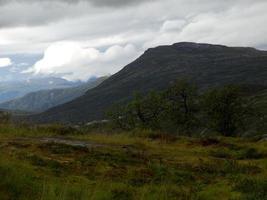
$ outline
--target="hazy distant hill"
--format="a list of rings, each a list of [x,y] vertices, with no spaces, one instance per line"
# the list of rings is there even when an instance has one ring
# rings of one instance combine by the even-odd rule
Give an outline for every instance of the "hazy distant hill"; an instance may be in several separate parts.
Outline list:
[[[107,77],[101,77],[101,78],[89,80],[87,83],[82,84],[82,85],[70,88],[55,89],[49,90],[43,90],[35,92],[30,93],[20,98],[16,99],[0,104],[0,108],[10,110],[19,110],[29,112],[40,112],[72,100],[83,95],[88,90],[95,87],[104,81]]]
[[[68,103],[58,106],[38,115],[31,116],[29,119],[35,122],[56,122],[71,123],[86,122],[97,119],[102,119],[106,110],[113,104],[117,102],[121,102],[129,100],[132,96],[134,91],[146,92],[150,90],[157,90],[166,88],[171,83],[177,79],[186,77],[191,79],[202,89],[231,83],[242,84],[267,85],[267,52],[258,50],[253,48],[229,47],[218,45],[187,43],[179,43],[169,46],[161,46],[147,50],[142,56],[111,77],[95,88],[89,91],[84,95]]]
[[[36,91],[50,89],[61,88],[65,88],[77,86],[81,84],[81,82],[71,82],[64,79],[58,78],[51,77],[47,78],[31,79],[19,81],[0,82],[0,103],[11,100],[16,98],[21,97],[28,93]]]

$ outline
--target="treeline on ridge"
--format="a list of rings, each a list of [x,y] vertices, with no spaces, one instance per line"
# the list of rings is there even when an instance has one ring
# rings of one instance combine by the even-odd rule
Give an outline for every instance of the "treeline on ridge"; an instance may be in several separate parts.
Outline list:
[[[153,91],[146,95],[141,95],[140,93],[136,93],[132,101],[126,105],[115,105],[106,113],[113,127],[125,130],[132,130],[138,128],[155,130],[182,135],[188,135],[218,133],[227,136],[235,136],[242,135],[246,133],[261,134],[267,127],[266,113],[256,107],[248,95],[241,86],[233,85],[229,85],[218,88],[214,88],[204,92],[200,92],[198,88],[193,84],[186,80],[179,80],[165,91],[159,92]]]

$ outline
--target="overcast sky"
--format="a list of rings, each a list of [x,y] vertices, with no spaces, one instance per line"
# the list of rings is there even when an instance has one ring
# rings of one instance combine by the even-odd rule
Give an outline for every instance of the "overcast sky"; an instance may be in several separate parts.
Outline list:
[[[69,80],[86,80],[92,76],[101,76],[117,72],[124,66],[138,57],[148,48],[164,44],[169,44],[184,41],[223,44],[233,46],[251,46],[261,49],[267,49],[267,0],[262,0],[0,0],[0,81],[32,77],[49,76],[62,77]]]

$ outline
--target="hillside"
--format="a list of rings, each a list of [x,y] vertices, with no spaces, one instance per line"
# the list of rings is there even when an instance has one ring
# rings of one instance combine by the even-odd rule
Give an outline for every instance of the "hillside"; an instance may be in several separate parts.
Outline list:
[[[161,46],[147,50],[143,55],[94,89],[90,90],[84,95],[68,103],[58,106],[38,115],[31,116],[28,120],[43,123],[53,122],[74,123],[88,122],[97,119],[102,119],[106,110],[114,103],[128,101],[133,95],[134,91],[146,92],[152,90],[157,90],[164,89],[177,79],[188,78],[198,85],[201,89],[205,89],[230,83],[254,85],[267,85],[267,52],[254,49],[255,48],[230,47],[219,45],[202,44],[192,43],[179,43],[169,46]]]
[[[18,128],[0,125],[0,172],[1,176],[0,183],[0,195],[3,200],[26,200],[47,199],[56,200],[60,199],[69,200],[104,200],[147,200],[198,200],[202,199],[209,200],[243,199],[250,200],[265,200],[267,196],[267,170],[266,166],[267,156],[267,142],[242,138],[225,138],[221,137],[205,138],[190,138],[164,134],[157,137],[156,133],[146,131],[133,134],[125,132],[120,134],[111,132],[99,134],[93,132],[69,133],[63,130],[64,136],[60,135],[60,129],[45,126],[30,128],[25,126]]]
[[[57,89],[47,90],[43,90],[35,92],[30,93],[20,98],[16,99],[0,104],[0,108],[2,109],[13,110],[19,110],[29,112],[40,112],[72,100],[81,96],[88,90],[93,88],[97,86],[104,81],[107,77],[101,77],[101,78],[90,80],[88,82],[76,87]]]

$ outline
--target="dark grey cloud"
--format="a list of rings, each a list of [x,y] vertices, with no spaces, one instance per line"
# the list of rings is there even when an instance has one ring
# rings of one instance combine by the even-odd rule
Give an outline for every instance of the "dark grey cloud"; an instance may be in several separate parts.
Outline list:
[[[152,0],[87,0],[91,3],[97,6],[105,6],[116,7],[132,5],[137,4],[143,3],[151,1],[154,1]]]
[[[0,0],[0,5],[15,3],[47,3],[58,2],[71,4],[74,3],[85,2],[90,3],[96,6],[101,6],[114,7],[118,7],[131,5],[138,4],[150,1],[153,1],[151,0]]]
[[[267,49],[267,28],[265,24],[267,20],[267,0],[162,0],[45,0],[0,0],[0,53],[6,57],[10,54],[37,54],[62,55],[65,59],[71,52],[75,55],[72,60],[56,69],[53,65],[54,58],[47,56],[41,59],[41,63],[32,68],[35,73],[52,74],[60,76],[65,69],[69,73],[73,71],[75,76],[67,78],[80,78],[89,74],[110,72],[107,64],[112,62],[112,66],[117,66],[131,61],[134,57],[150,47],[182,41],[213,43],[235,46],[251,46],[263,49]],[[77,75],[77,70],[83,73]],[[75,47],[75,51],[68,51]]]
[[[115,12],[123,7],[135,6],[139,5],[143,3],[151,2],[153,0],[0,0],[0,11],[1,15],[0,20],[0,28],[20,26],[36,26],[56,22],[60,20],[68,19],[68,18],[72,19],[76,17],[80,17],[84,15],[93,14],[98,10],[98,13],[102,11],[99,9],[106,9],[111,10]],[[152,2],[159,1],[155,0]]]

